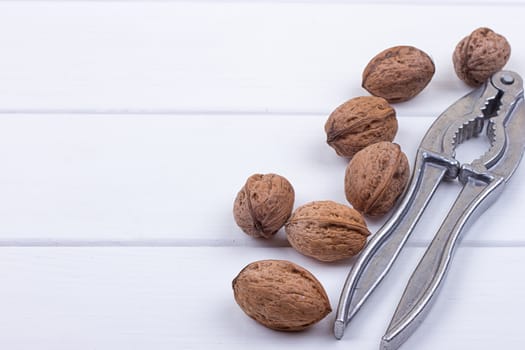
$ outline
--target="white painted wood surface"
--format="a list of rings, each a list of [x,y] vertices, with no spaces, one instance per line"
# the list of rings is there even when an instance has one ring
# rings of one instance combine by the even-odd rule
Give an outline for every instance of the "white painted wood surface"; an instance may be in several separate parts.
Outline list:
[[[4,164],[4,171],[0,173],[0,194],[9,201],[0,201],[0,244],[9,245],[107,245],[242,245],[260,246],[262,242],[242,234],[232,219],[233,200],[248,176],[254,173],[276,172],[287,177],[295,187],[297,206],[313,200],[328,199],[346,203],[343,185],[346,160],[339,158],[325,142],[324,123],[327,116],[311,115],[100,115],[33,115],[0,115],[0,164]],[[467,244],[509,244],[523,240],[521,227],[525,227],[525,217],[513,214],[525,196],[525,186],[519,181],[511,181],[512,190],[504,192],[500,201],[481,218],[465,238]],[[400,128],[396,139],[402,146],[410,160],[414,159],[417,145],[434,118],[399,117]],[[455,183],[445,183],[421,226],[438,225],[460,186]],[[414,244],[428,243],[434,235],[433,230],[418,230],[411,239]],[[371,227],[374,232],[384,220],[370,220]],[[516,179],[524,177],[523,167],[517,170]],[[507,230],[500,230],[504,216]],[[284,239],[269,244],[285,245]],[[466,151],[477,152],[476,147]]]
[[[341,281],[346,276],[347,263],[326,265],[301,256],[290,248],[221,247],[117,248],[74,247],[4,248],[0,258],[2,312],[0,316],[0,342],[4,348],[20,350],[39,348],[62,350],[71,349],[238,349],[246,348],[309,349],[329,348],[338,349],[376,349],[402,292],[403,287],[417,259],[423,252],[423,248],[409,248],[404,251],[391,274],[348,329],[345,337],[337,342],[331,333],[331,316],[305,332],[292,334],[271,331],[250,320],[235,304],[232,297],[231,282],[240,268],[257,259],[275,258],[292,260],[311,270],[326,288],[333,307],[338,298]],[[525,265],[523,248],[470,247],[460,248],[440,296],[428,318],[403,349],[520,349],[521,343],[524,284],[512,267]]]
[[[351,261],[324,265],[291,250],[282,231],[271,241],[252,240],[235,227],[231,212],[234,197],[248,175],[257,172],[277,172],[289,178],[296,190],[296,206],[312,200],[331,199],[345,203],[342,181],[346,163],[325,144],[323,126],[329,112],[350,97],[366,94],[360,86],[360,75],[368,60],[380,50],[398,44],[411,44],[426,50],[436,62],[436,75],[426,90],[412,101],[396,105],[400,127],[396,140],[412,160],[420,139],[432,121],[449,104],[470,90],[453,75],[451,56],[455,43],[478,26],[488,26],[507,36],[513,48],[507,68],[525,75],[525,46],[521,36],[525,7],[524,1],[398,1],[209,1],[0,1],[0,272],[4,280],[0,289],[0,349],[235,349],[254,348],[301,349],[335,348],[376,349],[411,272],[458,191],[456,184],[445,184],[432,203],[391,274],[339,343],[330,334],[334,313],[305,333],[287,334],[267,330],[246,317],[232,299],[231,280],[248,262],[269,257],[293,260],[312,271],[325,286],[334,309]],[[465,235],[441,294],[431,314],[403,349],[520,349],[523,324],[525,284],[521,276],[525,261],[523,165],[497,203],[480,218]],[[468,162],[480,150],[463,144],[459,155]],[[379,228],[384,220],[368,221],[373,232]]]
[[[467,89],[455,78],[450,57],[457,42],[475,28],[484,25],[506,34],[514,49],[509,68],[525,72],[519,27],[525,11],[521,3],[502,5],[469,5],[453,6],[449,4],[379,4],[332,2],[237,2],[107,1],[50,1],[28,2],[0,2],[0,44],[2,48],[0,82],[1,110],[70,110],[151,111],[169,113],[179,111],[217,112],[326,113],[349,97],[364,93],[359,84],[362,70],[371,57],[387,47],[402,44],[416,45],[434,58],[437,70],[430,87],[417,98],[398,107],[402,115],[435,116]]]

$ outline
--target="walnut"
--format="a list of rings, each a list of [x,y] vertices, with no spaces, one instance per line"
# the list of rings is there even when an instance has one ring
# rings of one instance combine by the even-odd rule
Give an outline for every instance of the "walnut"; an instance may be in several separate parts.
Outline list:
[[[270,238],[284,225],[292,213],[295,194],[292,186],[286,178],[276,174],[254,174],[248,178],[245,184],[236,197],[233,211],[235,220],[238,226],[247,234],[254,237],[259,237]]]
[[[368,96],[352,98],[338,107],[331,113],[325,125],[325,129],[327,136],[327,143],[334,148],[338,155],[351,158],[355,153],[369,145],[381,141],[393,141],[398,129],[398,125],[395,111],[386,100],[380,97]]]
[[[510,56],[511,48],[505,37],[496,33],[488,28],[478,28],[458,43],[453,54],[453,63],[457,76],[463,81],[469,85],[476,87],[481,85],[496,72],[502,69],[507,62]]]
[[[286,260],[261,260],[247,265],[232,282],[235,300],[244,312],[249,316],[265,326],[272,329],[282,331],[297,331],[305,329],[324,318],[331,310],[328,297],[321,283],[308,271],[300,266]]]
[[[396,144],[388,142],[380,142],[369,146],[357,153],[352,159],[346,168],[345,181],[345,192],[347,200],[351,203],[354,208],[363,213],[370,216],[379,216],[384,214],[390,210],[399,196],[401,195],[408,181],[409,175],[409,167],[407,157],[401,150],[400,146]]]
[[[376,55],[368,64],[363,72],[362,81],[362,86],[373,95],[385,98],[389,103],[402,102],[408,100],[420,93],[428,84],[434,75],[435,69],[434,63],[426,53],[412,46],[397,46],[385,50]]]
[[[369,232],[366,224],[361,214],[348,206],[331,201],[315,201],[297,208],[285,226],[288,240],[294,249],[305,255],[323,261],[330,262],[348,258],[357,254],[362,250],[366,243]]]

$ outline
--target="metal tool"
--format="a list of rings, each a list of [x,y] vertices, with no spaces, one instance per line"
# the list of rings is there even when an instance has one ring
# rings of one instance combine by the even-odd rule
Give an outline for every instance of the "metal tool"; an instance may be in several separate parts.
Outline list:
[[[411,277],[381,343],[381,350],[393,350],[401,346],[419,325],[428,312],[447,271],[462,231],[488,207],[495,201],[506,183],[517,168],[525,148],[525,108],[523,96],[523,81],[518,74],[508,71],[497,72],[481,87],[461,98],[438,117],[424,137],[417,152],[412,179],[399,206],[392,216],[372,238],[349,273],[341,295],[334,328],[336,338],[341,339],[348,323],[388,272],[401,250],[440,183],[444,180],[458,179],[463,185],[462,190]],[[486,132],[491,144],[490,149],[479,158],[468,164],[460,164],[455,158],[455,147],[474,136],[478,136],[482,131]]]

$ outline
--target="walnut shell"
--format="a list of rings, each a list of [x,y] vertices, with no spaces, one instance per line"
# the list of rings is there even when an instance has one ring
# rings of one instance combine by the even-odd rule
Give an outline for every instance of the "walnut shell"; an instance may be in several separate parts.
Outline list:
[[[400,146],[396,144],[388,142],[380,142],[369,146],[357,153],[351,160],[346,169],[345,180],[345,193],[347,199],[355,209],[369,216],[379,216],[388,212],[393,206],[398,198],[402,193],[408,181],[409,175],[409,164],[406,156],[401,150]]]
[[[362,86],[373,95],[385,98],[390,103],[406,101],[420,93],[428,84],[432,78],[435,72],[435,67],[433,62],[429,56],[424,52],[412,46],[397,46],[385,50],[376,55],[368,64],[363,72],[362,81]]]
[[[236,197],[233,211],[235,220],[238,226],[247,234],[254,237],[259,237],[270,238],[282,227],[291,215],[295,196],[293,187],[287,179],[282,176],[275,174],[254,174],[248,178],[245,184]]]
[[[308,271],[300,266],[286,260],[260,260],[247,265],[232,282],[235,300],[244,312],[249,316],[265,326],[272,329],[282,331],[297,331],[302,330],[318,322],[331,312],[331,308],[328,297],[321,283]]]
[[[315,201],[297,208],[285,226],[288,240],[294,249],[303,254],[325,262],[330,262],[348,258],[357,254],[362,250],[366,243],[367,237],[370,233],[362,216],[359,212],[345,205],[330,201]]]
[[[458,77],[467,84],[476,87],[481,85],[495,73],[503,68],[510,56],[511,48],[505,37],[496,33],[488,28],[478,28],[458,43],[453,54],[453,60],[454,68]]]
[[[336,152],[340,156],[351,157],[360,150],[371,144],[381,141],[393,141],[398,129],[398,125],[395,111],[386,100],[380,97],[368,96],[352,98],[338,107],[331,113],[325,125],[325,129],[327,136],[327,142]]]

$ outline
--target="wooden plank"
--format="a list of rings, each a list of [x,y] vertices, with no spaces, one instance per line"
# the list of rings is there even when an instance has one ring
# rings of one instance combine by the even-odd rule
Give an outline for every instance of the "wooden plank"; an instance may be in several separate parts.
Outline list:
[[[16,350],[40,348],[53,349],[112,349],[119,348],[138,349],[240,349],[249,346],[256,349],[273,348],[301,349],[338,348],[376,349],[392,314],[414,263],[422,252],[421,248],[411,248],[404,252],[385,282],[349,327],[343,340],[337,342],[330,331],[334,313],[306,332],[293,334],[270,331],[251,320],[235,304],[230,283],[243,266],[255,260],[271,258],[289,259],[305,267],[317,276],[326,289],[334,309],[348,268],[348,262],[334,265],[317,263],[300,255],[288,248],[197,248],[3,248],[0,257],[0,270],[3,280],[0,297],[3,302],[0,317],[0,343],[2,347]],[[467,349],[520,348],[525,287],[520,277],[525,258],[522,248],[460,248],[446,282],[432,311],[420,328],[406,344],[406,349]]]
[[[525,7],[520,4],[465,5],[404,3],[388,4],[297,2],[208,2],[136,1],[86,2],[43,1],[33,2],[1,1],[0,6],[0,68],[0,111],[72,111],[76,112],[119,111],[150,112],[203,111],[281,113],[327,113],[346,99],[367,93],[360,87],[360,74],[370,58],[387,47],[400,44],[414,45],[428,52],[435,60],[437,72],[432,82],[423,94],[409,103],[398,105],[402,115],[435,116],[469,89],[454,76],[451,60],[452,51],[459,40],[478,26],[489,26],[506,35],[514,48],[508,68],[524,73],[524,49],[520,44],[521,33],[516,25],[525,15]]]
[[[0,119],[0,218],[0,245],[228,245],[288,245],[282,232],[271,242],[261,242],[245,235],[235,226],[232,216],[233,200],[248,176],[254,173],[278,173],[287,177],[296,189],[296,207],[312,200],[330,199],[346,204],[343,183],[346,160],[337,156],[325,143],[324,124],[326,116],[302,115],[218,115],[212,118],[205,115],[160,116],[156,115],[121,116],[109,115],[2,115]],[[522,165],[498,202],[480,218],[465,237],[466,245],[503,244],[523,244],[525,240],[520,228],[525,226],[525,217],[519,214],[525,189],[519,180],[523,175]],[[431,238],[459,189],[459,184],[446,183],[433,201],[414,236],[412,244],[425,244]],[[397,139],[412,163],[420,140],[433,118],[400,117]],[[368,220],[373,233],[381,226],[383,220]],[[481,149],[470,148],[473,158],[481,153]]]

